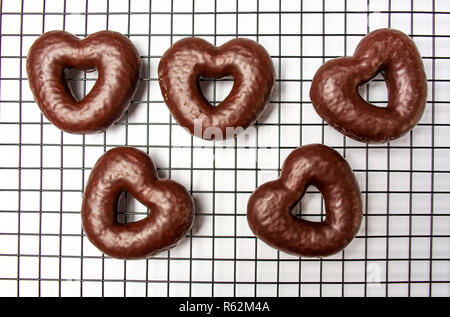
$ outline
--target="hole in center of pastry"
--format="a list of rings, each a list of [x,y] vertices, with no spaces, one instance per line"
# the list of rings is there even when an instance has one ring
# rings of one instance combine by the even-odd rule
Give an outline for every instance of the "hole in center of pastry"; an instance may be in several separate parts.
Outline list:
[[[80,70],[73,68],[69,68],[65,70],[65,78],[70,91],[73,97],[78,101],[80,101],[90,92],[98,78],[98,71],[95,69],[86,71]]]
[[[381,73],[379,73],[367,83],[359,86],[358,91],[359,95],[366,101],[374,106],[382,108],[386,108],[388,103],[388,92],[386,82],[384,78]]]
[[[228,96],[232,89],[234,82],[233,77],[229,76],[221,78],[211,78],[200,76],[199,81],[199,86],[204,96],[209,103],[213,106],[217,106]]]
[[[325,207],[322,196],[320,192],[316,187],[311,185],[307,188],[306,192],[302,198],[295,206],[292,210],[292,214],[295,218],[316,222],[320,222],[325,220]]]
[[[124,191],[120,196],[118,201],[118,205],[116,218],[118,223],[121,224],[129,223],[138,221],[147,217],[149,212],[148,208],[137,200],[130,194]]]

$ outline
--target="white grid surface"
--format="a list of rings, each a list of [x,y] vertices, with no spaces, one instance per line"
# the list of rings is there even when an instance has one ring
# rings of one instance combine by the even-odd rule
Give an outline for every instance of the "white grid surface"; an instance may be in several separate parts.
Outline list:
[[[1,5],[0,189],[0,296],[430,296],[450,296],[450,22],[450,2],[445,0],[403,1],[374,0],[354,1],[182,0],[158,1],[2,0]],[[412,36],[422,55],[428,79],[428,104],[421,120],[411,133],[389,144],[367,145],[346,138],[324,123],[310,103],[309,90],[312,77],[322,63],[332,58],[351,54],[363,35],[382,26],[396,28]],[[272,249],[254,237],[246,222],[246,203],[255,187],[277,177],[285,157],[296,147],[310,143],[322,143],[339,150],[353,168],[362,192],[364,218],[360,233],[342,253],[323,259],[297,258]],[[160,57],[176,40],[193,34],[218,45],[236,37],[250,38],[262,44],[273,58],[277,80],[271,102],[248,139],[211,142],[193,138],[175,123],[163,101],[157,78],[157,68]],[[103,29],[118,31],[129,36],[141,54],[144,65],[143,80],[126,117],[102,134],[81,136],[61,132],[44,118],[35,103],[28,85],[25,66],[28,49],[40,33],[63,29],[82,37]],[[83,234],[80,215],[82,192],[92,167],[101,154],[111,148],[126,145],[137,147],[149,153],[156,165],[160,176],[173,178],[192,192],[196,206],[196,219],[192,231],[177,247],[147,260],[126,261],[108,258],[96,249]],[[311,188],[302,201],[302,214],[306,219],[319,220],[323,217],[323,204],[317,191]],[[205,95],[212,103],[220,102],[231,88],[231,80],[201,82]],[[386,89],[382,80],[375,80],[359,91],[367,100],[380,105],[386,104]],[[121,205],[121,220],[132,221],[145,217],[147,209],[128,196]],[[84,96],[94,84],[96,73],[71,72],[71,83],[80,97]]]

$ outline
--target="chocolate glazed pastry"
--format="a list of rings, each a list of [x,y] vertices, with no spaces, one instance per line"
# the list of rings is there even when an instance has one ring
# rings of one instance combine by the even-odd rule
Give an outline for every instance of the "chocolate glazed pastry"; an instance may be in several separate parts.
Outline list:
[[[290,153],[283,165],[280,178],[264,184],[257,188],[248,201],[247,219],[250,227],[254,234],[269,245],[290,254],[299,256],[322,257],[331,255],[341,250],[352,240],[359,230],[362,218],[362,207],[359,187],[350,167],[343,157],[337,151],[318,143],[301,147]],[[313,222],[297,218],[292,213],[292,209],[300,201],[309,185],[313,185],[317,187],[323,196],[326,210],[326,219],[321,222]]]
[[[120,147],[108,151],[97,161],[90,175],[84,194],[82,206],[82,219],[83,227],[89,240],[103,252],[112,257],[124,259],[135,259],[149,257],[172,247],[185,236],[193,224],[194,212],[194,203],[188,191],[182,186],[171,180],[159,179],[152,161],[144,152],[130,147]],[[117,222],[117,207],[119,197],[125,190],[150,209],[150,214],[145,218],[136,222],[121,224]]]
[[[274,68],[270,57],[264,48],[255,42],[247,39],[234,39],[219,47],[214,46],[200,38],[186,38],[177,42],[166,51],[159,64],[158,73],[160,86],[163,97],[173,116],[178,123],[192,134],[203,139],[218,139],[234,137],[255,122],[264,110],[269,98],[275,79]],[[204,97],[199,86],[200,75],[211,78],[217,78],[232,76],[234,80],[234,84],[230,93],[217,107],[212,106]]]
[[[405,134],[417,124],[423,114],[426,103],[427,93],[427,82],[421,57],[413,41],[406,35],[399,31],[391,29],[380,29],[370,33],[362,39],[355,51],[353,57],[344,57],[331,60],[320,67],[313,79],[310,92],[310,98],[318,114],[330,125],[345,135],[362,142],[369,143],[377,143],[386,142],[400,137]],[[368,103],[358,94],[358,86],[365,84],[379,73],[385,78],[388,91],[388,101],[387,108],[378,107]]]
[[[82,40],[65,31],[50,31],[40,36],[33,44],[29,51],[27,59],[27,70],[29,83],[35,99],[41,110],[48,120],[62,130],[72,133],[90,133],[103,131],[115,123],[126,111],[135,92],[140,76],[141,62],[139,54],[129,39],[121,34],[110,31],[101,31],[93,34]],[[89,94],[81,101],[75,99],[65,79],[65,71],[68,67],[86,71],[98,69],[98,79]]]

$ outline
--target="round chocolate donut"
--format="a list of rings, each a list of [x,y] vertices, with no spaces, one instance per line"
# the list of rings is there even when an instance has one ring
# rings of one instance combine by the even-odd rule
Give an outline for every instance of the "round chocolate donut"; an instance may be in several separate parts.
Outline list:
[[[401,137],[414,127],[420,119],[424,111],[427,97],[427,82],[423,64],[420,54],[413,41],[405,34],[399,31],[391,29],[380,29],[370,33],[363,38],[355,50],[353,57],[344,57],[331,60],[321,66],[314,76],[310,91],[310,97],[316,111],[328,124],[347,136],[359,141],[367,143],[377,143],[386,142]],[[358,87],[366,83],[379,73],[385,78],[388,91],[388,103],[386,108],[376,106],[368,103],[358,94]]]
[[[187,234],[193,223],[194,215],[194,205],[193,200],[188,191],[181,185],[171,180],[159,179],[154,165],[149,156],[142,151],[129,147],[119,147],[108,151],[98,160],[90,174],[84,194],[81,213],[83,228],[88,238],[96,247],[109,256],[122,259],[135,259],[149,257],[172,247]],[[117,222],[117,211],[118,199],[125,190],[150,209],[149,215],[140,221],[122,224]]]
[[[244,39],[234,39],[217,48],[201,38],[186,38],[177,42],[166,51],[159,64],[158,71],[159,81],[162,95],[169,109],[176,121],[193,135],[204,139],[215,140],[234,137],[256,121],[264,110],[270,96],[275,79],[275,74],[273,64],[269,55],[263,47],[252,40]],[[220,78],[228,76],[233,76],[234,84],[230,93],[218,106],[214,107],[205,99],[199,86],[199,77]]]
[[[50,31],[42,35],[34,42],[29,51],[26,63],[29,83],[36,102],[47,119],[63,131],[74,133],[91,133],[103,131],[115,123],[126,111],[136,90],[140,76],[141,62],[140,56],[130,40],[126,37],[119,33],[110,31],[101,31],[93,34],[81,40],[71,34],[64,31]],[[80,101],[76,100],[65,78],[65,71],[68,67],[83,70],[98,69],[98,78],[94,86],[85,98]]]
[[[361,196],[358,184],[350,167],[344,158],[337,151],[318,143],[301,147],[290,153],[283,165],[279,179],[264,184],[257,188],[248,200],[247,217],[249,225],[254,234],[269,245],[280,250],[297,256],[320,257],[332,255],[343,249],[352,240],[359,230],[362,219],[362,209]],[[323,196],[326,212],[326,219],[321,222],[308,221],[294,216],[291,211],[301,199],[309,185],[315,185]]]

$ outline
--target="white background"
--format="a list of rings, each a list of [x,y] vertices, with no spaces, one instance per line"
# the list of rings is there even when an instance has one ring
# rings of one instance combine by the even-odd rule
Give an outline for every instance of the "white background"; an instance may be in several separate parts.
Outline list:
[[[180,1],[151,0],[151,11],[146,1],[44,1],[23,1],[3,0],[2,4],[1,37],[0,174],[0,295],[7,296],[296,296],[407,296],[450,295],[450,110],[450,44],[449,1],[308,1]],[[382,27],[396,28],[412,36],[422,55],[428,79],[428,104],[420,122],[411,133],[389,144],[367,145],[346,138],[323,123],[309,102],[310,81],[318,67],[328,59],[351,54],[364,34]],[[247,199],[256,186],[276,178],[285,157],[296,147],[310,143],[323,143],[334,148],[344,155],[354,170],[362,191],[364,219],[359,234],[343,252],[323,260],[293,257],[273,249],[256,239],[248,227],[245,216]],[[236,37],[250,38],[262,44],[272,56],[278,80],[270,103],[247,142],[241,139],[213,143],[192,137],[176,125],[162,99],[157,78],[158,59],[176,40],[193,34],[218,45]],[[115,30],[129,36],[141,54],[145,69],[142,82],[126,118],[102,134],[81,136],[63,133],[44,119],[34,101],[27,82],[25,65],[28,48],[41,33],[55,29],[64,29],[81,37],[103,29]],[[149,153],[157,166],[160,177],[171,177],[191,191],[197,207],[196,221],[190,235],[174,248],[148,260],[124,261],[104,257],[82,234],[80,211],[83,189],[92,167],[106,149],[124,145],[135,146]],[[319,193],[312,188],[303,199],[302,209],[306,219],[320,220],[322,208]],[[370,101],[381,106],[386,104],[386,88],[381,80],[361,89],[361,94]],[[210,102],[220,102],[231,88],[231,81],[201,84]],[[95,73],[88,74],[85,82],[82,74],[74,72],[73,85],[81,96],[93,86]],[[146,208],[128,196],[127,221],[145,217]]]

